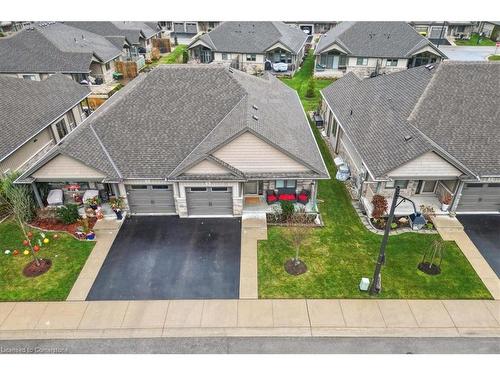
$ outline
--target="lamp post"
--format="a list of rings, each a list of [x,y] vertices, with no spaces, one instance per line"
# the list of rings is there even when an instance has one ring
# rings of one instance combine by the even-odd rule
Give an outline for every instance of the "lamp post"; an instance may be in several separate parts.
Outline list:
[[[400,187],[396,186],[392,202],[381,245],[378,258],[369,292],[372,295],[380,292],[381,288],[381,270],[382,266],[385,262],[385,252],[394,215],[395,209],[398,205],[405,201],[411,202],[413,206],[414,214],[410,215],[412,222],[412,229],[421,229],[425,223],[425,219],[421,215],[421,213],[417,211],[415,203],[412,200],[400,195]],[[400,202],[396,201],[401,198]]]

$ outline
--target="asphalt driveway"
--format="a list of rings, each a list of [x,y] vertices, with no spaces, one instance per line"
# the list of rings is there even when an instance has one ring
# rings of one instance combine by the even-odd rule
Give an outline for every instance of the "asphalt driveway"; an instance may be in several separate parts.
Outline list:
[[[485,61],[489,55],[495,54],[495,46],[440,46],[439,48],[448,58],[452,60],[469,61]]]
[[[457,215],[458,219],[464,225],[464,230],[481,253],[492,269],[494,270],[498,277],[500,277],[500,215]]]
[[[229,218],[183,219],[173,216],[158,216],[154,217],[133,217],[125,220],[88,295],[87,300],[143,300],[166,299],[230,299],[239,298],[240,258],[241,220]]]

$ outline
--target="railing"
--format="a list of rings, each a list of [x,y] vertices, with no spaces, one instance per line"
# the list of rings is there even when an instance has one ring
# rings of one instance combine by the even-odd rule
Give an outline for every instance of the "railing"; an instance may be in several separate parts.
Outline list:
[[[453,197],[454,195],[455,194],[440,181],[438,181],[438,185],[436,189],[436,196],[441,200],[444,196],[448,194],[452,196]]]

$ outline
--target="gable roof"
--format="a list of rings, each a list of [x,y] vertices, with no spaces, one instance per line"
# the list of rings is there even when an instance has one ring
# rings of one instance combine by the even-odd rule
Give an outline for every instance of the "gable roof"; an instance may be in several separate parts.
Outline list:
[[[368,168],[375,178],[384,178],[388,172],[429,151],[435,151],[468,175],[500,175],[500,120],[499,116],[500,104],[498,93],[500,89],[500,63],[454,62],[445,60],[430,70],[424,66],[363,80],[350,73],[320,91]]]
[[[89,95],[90,91],[87,86],[83,86],[75,82],[70,78],[62,75],[56,74],[43,81],[34,81],[4,76],[0,76],[0,140],[0,160],[2,160],[69,110]]]
[[[277,43],[281,43],[295,53],[298,53],[307,39],[307,35],[297,27],[280,22],[234,22],[224,22],[208,33],[202,35],[191,42],[190,46],[200,40],[210,46],[214,51],[236,53],[263,53],[270,47]]]
[[[112,23],[120,29],[131,30],[139,30],[143,34],[146,39],[148,39],[159,33],[161,31],[158,26],[152,27],[151,22],[129,21],[115,21]]]
[[[106,172],[108,178],[166,178],[175,179],[187,167],[198,161],[208,158],[214,160],[210,152],[242,131],[251,131],[313,169],[309,177],[327,177],[328,173],[322,159],[296,93],[274,77],[266,80],[237,71],[232,72],[219,65],[162,65],[147,74],[140,75],[107,101],[81,125],[66,137],[54,152],[62,152]],[[230,166],[226,166],[236,178],[241,179],[241,172]],[[253,104],[258,107],[258,122],[253,117],[254,113]]]
[[[140,30],[134,29],[123,29],[116,26],[113,22],[109,21],[66,21],[65,24],[79,29],[86,30],[92,33],[100,35],[106,37],[109,41],[111,37],[112,38],[123,37],[130,44],[138,44],[140,36]],[[119,48],[123,48],[123,45]]]
[[[350,56],[367,57],[403,58],[408,57],[425,46],[429,46],[435,50],[438,55],[446,57],[443,53],[436,48],[430,41],[419,34],[409,25],[405,22],[358,22],[346,21],[339,24],[321,37],[315,50],[316,55],[321,53],[326,50],[335,43],[344,48]]]

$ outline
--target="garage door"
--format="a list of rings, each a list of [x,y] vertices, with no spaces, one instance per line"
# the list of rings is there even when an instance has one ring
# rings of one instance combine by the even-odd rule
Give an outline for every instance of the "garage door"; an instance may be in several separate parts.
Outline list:
[[[216,215],[233,215],[233,209],[232,188],[228,187],[213,187],[209,188],[201,187],[186,187],[186,195],[188,215],[201,215],[205,216]]]
[[[500,212],[500,183],[479,184],[475,183],[468,184],[465,184],[457,208],[456,212]]]
[[[127,197],[131,213],[132,214],[167,214],[176,213],[173,192],[173,185],[127,185]]]
[[[447,27],[448,26],[442,27],[438,26],[434,26],[430,28],[430,33],[428,37],[430,39],[435,39],[444,38],[446,37]]]

